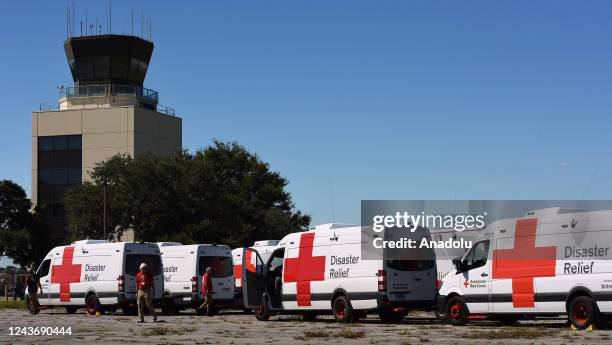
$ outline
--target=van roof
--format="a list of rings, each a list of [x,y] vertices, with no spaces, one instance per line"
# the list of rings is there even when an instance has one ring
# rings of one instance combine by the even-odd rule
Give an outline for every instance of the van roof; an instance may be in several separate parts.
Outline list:
[[[587,210],[575,208],[555,207],[551,207],[553,208],[547,208],[528,211],[525,216],[540,216],[549,215],[564,214],[573,213],[584,212]]]
[[[308,231],[314,231],[328,229],[338,229],[342,228],[355,227],[360,226],[358,225],[353,224],[335,223],[325,223],[327,224],[322,224],[310,227]]]
[[[159,242],[156,244],[160,247],[173,246],[179,246],[183,245],[182,243],[178,242]]]
[[[253,245],[253,247],[272,246],[276,246],[281,241],[279,240],[263,240],[259,241],[255,241]]]
[[[83,240],[78,240],[71,243],[70,245],[76,245],[91,244],[110,243],[109,241],[105,240],[87,239]]]

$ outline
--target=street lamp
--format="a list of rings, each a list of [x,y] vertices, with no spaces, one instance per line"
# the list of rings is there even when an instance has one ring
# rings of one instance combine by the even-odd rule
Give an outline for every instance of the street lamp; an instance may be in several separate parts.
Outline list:
[[[103,239],[106,239],[106,230],[107,224],[106,226],[107,212],[107,200],[106,193],[107,181],[105,177],[103,184]]]

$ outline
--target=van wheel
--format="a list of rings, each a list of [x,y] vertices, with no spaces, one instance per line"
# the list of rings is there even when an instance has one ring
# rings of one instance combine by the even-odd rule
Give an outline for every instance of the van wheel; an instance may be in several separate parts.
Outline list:
[[[450,323],[455,326],[462,326],[468,323],[468,318],[469,312],[467,306],[462,297],[456,296],[451,298],[448,302],[446,306],[446,316]]]
[[[401,311],[394,311],[388,308],[382,308],[379,312],[379,316],[380,318],[383,323],[398,323],[402,321],[405,316],[405,313]]]
[[[596,322],[596,318],[595,307],[593,301],[590,297],[584,296],[579,296],[572,300],[570,304],[568,312],[569,316],[569,320],[574,327],[578,329],[583,330],[587,328]]]
[[[254,308],[254,313],[257,320],[261,321],[265,321],[269,320],[270,314],[268,304],[266,299],[262,297],[262,300],[259,306],[255,309]]]
[[[302,317],[303,321],[307,321],[308,322],[313,321],[316,319],[317,315],[316,313],[310,312],[306,312],[302,314]]]
[[[345,296],[339,296],[334,300],[333,305],[333,313],[335,321],[341,323],[351,323],[353,320],[353,310],[349,299]]]
[[[78,309],[77,307],[72,306],[68,306],[65,308],[67,313],[70,314],[75,314]]]
[[[97,311],[98,312],[102,313],[102,309],[98,298],[95,294],[92,294],[88,295],[85,302],[86,306],[87,312],[90,315],[95,315]]]

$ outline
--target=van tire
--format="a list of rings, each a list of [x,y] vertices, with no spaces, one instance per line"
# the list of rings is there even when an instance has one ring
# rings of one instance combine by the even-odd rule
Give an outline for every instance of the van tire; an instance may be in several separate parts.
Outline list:
[[[404,318],[406,314],[403,312],[397,312],[392,310],[388,308],[383,308],[379,310],[379,317],[383,323],[400,323]]]
[[[333,313],[335,321],[341,323],[349,323],[353,322],[353,316],[354,312],[351,304],[349,299],[345,296],[341,295],[336,298],[332,303],[333,307]]]
[[[78,309],[77,307],[72,306],[68,306],[65,308],[67,313],[70,314],[75,314]]]
[[[453,296],[455,297],[450,298],[446,305],[446,317],[450,324],[454,326],[462,326],[467,324],[469,320],[468,318],[469,312],[467,306],[462,298],[458,296]]]
[[[266,298],[264,297],[258,307],[254,309],[254,314],[257,320],[262,321],[268,321],[270,317],[270,314],[268,304]]]
[[[97,311],[98,312],[102,313],[102,308],[98,298],[95,294],[92,293],[86,297],[85,303],[87,312],[90,315],[95,315]]]
[[[595,306],[593,301],[590,297],[586,296],[578,296],[571,301],[568,312],[568,316],[569,320],[573,326],[577,329],[582,330],[589,328],[589,326],[593,325],[597,323],[597,315]]]

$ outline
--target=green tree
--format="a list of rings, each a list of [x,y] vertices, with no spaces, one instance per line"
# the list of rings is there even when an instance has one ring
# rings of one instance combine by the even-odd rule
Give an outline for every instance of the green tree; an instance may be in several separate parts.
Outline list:
[[[270,171],[269,165],[237,143],[226,143],[215,140],[212,145],[191,155],[184,150],[172,156],[140,155],[134,159],[124,155],[118,155],[98,164],[91,173],[92,182],[71,189],[66,195],[66,207],[71,239],[100,237],[102,214],[102,189],[105,182],[107,191],[107,223],[109,229],[134,229],[137,239],[148,241],[180,241],[184,243],[220,243],[236,246],[250,245],[254,240],[279,238],[288,233],[305,229],[310,221],[310,217],[296,210],[289,194],[285,189],[288,182],[277,172]]]
[[[10,257],[18,264],[25,267],[31,267],[40,262],[49,250],[49,231],[47,226],[44,222],[41,214],[38,209],[31,210],[31,202],[27,197],[25,192],[21,186],[9,180],[2,180],[0,183],[0,252]]]

